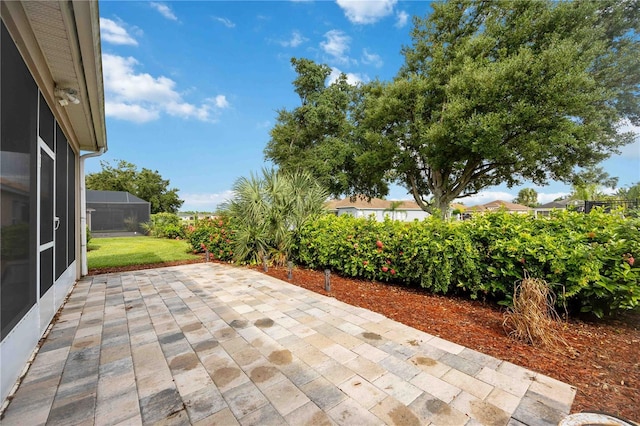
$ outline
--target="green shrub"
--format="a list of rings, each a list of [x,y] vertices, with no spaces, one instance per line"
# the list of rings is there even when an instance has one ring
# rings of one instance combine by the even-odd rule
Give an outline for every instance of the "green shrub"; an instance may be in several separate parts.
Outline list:
[[[298,231],[295,245],[297,262],[313,268],[328,268],[347,276],[419,286],[438,293],[466,294],[473,298],[486,297],[510,306],[515,284],[524,278],[525,270],[530,276],[546,280],[558,296],[558,307],[568,307],[571,311],[591,312],[598,316],[634,308],[640,306],[640,268],[634,267],[635,258],[640,252],[639,219],[626,219],[618,214],[608,214],[595,210],[588,215],[560,210],[548,218],[502,213],[482,214],[463,222],[446,222],[432,218],[419,222],[406,223],[395,221],[376,222],[372,219],[358,219],[345,215],[339,217],[327,215],[305,225]]]
[[[195,253],[201,253],[208,250],[213,259],[228,261],[232,260],[236,233],[235,228],[227,216],[223,216],[213,219],[209,219],[199,220],[193,225],[188,226],[186,230],[186,237],[191,249]]]
[[[299,233],[297,257],[299,262],[317,268],[328,268],[345,275],[375,280],[400,282],[409,285],[418,285],[440,293],[463,291],[472,291],[474,287],[479,285],[480,274],[478,270],[479,253],[471,240],[465,235],[460,233],[458,224],[433,218],[420,222],[407,223],[388,219],[380,223],[372,219],[357,219],[347,215],[338,216],[327,215],[303,227]]]
[[[91,232],[88,225],[86,227],[86,244],[88,245],[92,238]]]
[[[185,228],[180,218],[176,214],[170,213],[157,213],[151,215],[149,222],[141,224],[145,232],[149,235],[158,238],[168,238],[173,239],[185,237]]]

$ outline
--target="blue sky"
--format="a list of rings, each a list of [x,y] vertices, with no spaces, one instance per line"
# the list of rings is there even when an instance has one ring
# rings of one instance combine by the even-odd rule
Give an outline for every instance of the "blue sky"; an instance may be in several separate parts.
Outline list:
[[[269,166],[263,154],[278,109],[298,107],[299,101],[291,83],[296,75],[290,64],[291,57],[304,57],[331,66],[335,73],[344,72],[354,84],[374,79],[391,80],[403,62],[401,47],[410,44],[411,16],[426,16],[430,10],[428,2],[386,0],[382,1],[338,1],[193,1],[155,2],[101,1],[100,8],[108,152],[101,157],[87,161],[87,173],[100,171],[100,161],[126,160],[141,168],[156,170],[176,188],[185,202],[181,210],[211,211],[231,195],[231,186],[236,179]],[[628,186],[640,180],[640,137],[603,165],[611,175],[619,177],[619,186]],[[489,187],[478,196],[462,200],[469,205],[500,199],[511,201],[521,188]],[[540,193],[539,201],[546,202],[569,192],[569,187],[558,182],[542,188],[532,186]],[[395,187],[388,199],[411,199],[403,188]],[[627,126],[627,130],[640,134],[640,128]]]

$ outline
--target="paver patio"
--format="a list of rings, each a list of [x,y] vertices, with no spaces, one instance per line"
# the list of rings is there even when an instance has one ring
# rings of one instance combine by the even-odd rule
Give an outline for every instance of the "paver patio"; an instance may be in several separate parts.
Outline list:
[[[569,413],[576,389],[556,380],[408,327],[371,311],[346,304],[247,269],[208,263],[87,277],[79,281],[5,413],[2,425],[77,424],[135,424],[260,425],[275,424],[308,425],[367,425],[372,424],[433,425],[539,425],[556,424]]]

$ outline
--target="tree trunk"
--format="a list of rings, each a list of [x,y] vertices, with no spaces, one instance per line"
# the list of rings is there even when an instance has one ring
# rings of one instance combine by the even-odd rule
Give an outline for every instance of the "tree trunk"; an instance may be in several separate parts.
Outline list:
[[[445,221],[451,218],[450,200],[446,197],[434,197],[433,202],[434,207],[438,209],[441,217]]]

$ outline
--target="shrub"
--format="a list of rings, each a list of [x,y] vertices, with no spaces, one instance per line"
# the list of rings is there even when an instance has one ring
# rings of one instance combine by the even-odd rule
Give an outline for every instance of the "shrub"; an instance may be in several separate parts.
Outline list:
[[[479,284],[480,275],[478,269],[479,253],[472,242],[466,235],[459,233],[459,226],[455,223],[446,222],[433,218],[420,222],[406,223],[387,219],[383,222],[378,222],[373,219],[357,219],[347,215],[339,216],[326,215],[301,229],[299,233],[297,256],[299,262],[316,268],[330,268],[337,272],[350,276],[422,286],[436,292],[470,291]]]
[[[137,217],[133,216],[131,216],[124,219],[124,221],[125,229],[130,232],[136,232],[141,228],[139,223]]]
[[[372,219],[358,219],[345,215],[339,217],[326,215],[303,226],[297,234],[295,256],[298,262],[313,268],[328,268],[348,276],[420,286],[439,293],[455,293],[491,299],[511,307],[515,283],[521,281],[527,272],[532,277],[547,281],[558,298],[558,306],[567,305],[572,312],[590,312],[600,317],[607,314],[635,308],[640,305],[640,269],[634,264],[640,250],[639,220],[596,211],[587,215],[575,212],[560,211],[547,218],[501,213],[482,214],[463,222],[444,222],[435,218],[407,223],[392,221],[377,222]]]
[[[218,218],[199,220],[194,224],[187,227],[186,232],[186,238],[191,248],[194,253],[201,253],[208,250],[213,259],[218,259],[224,261],[230,261],[233,257],[236,231],[230,219],[226,216],[219,216]]]
[[[294,245],[294,234],[308,220],[323,211],[323,203],[328,193],[307,173],[285,173],[264,169],[262,178],[252,174],[249,178],[242,177],[233,184],[234,197],[226,206],[228,214],[234,218],[235,230],[235,260],[244,263],[260,263],[266,254],[275,264],[284,265],[290,256]]]
[[[142,227],[148,235],[158,238],[168,238],[172,239],[185,237],[185,228],[180,218],[176,214],[170,213],[157,213],[150,216],[150,221],[142,224]]]

